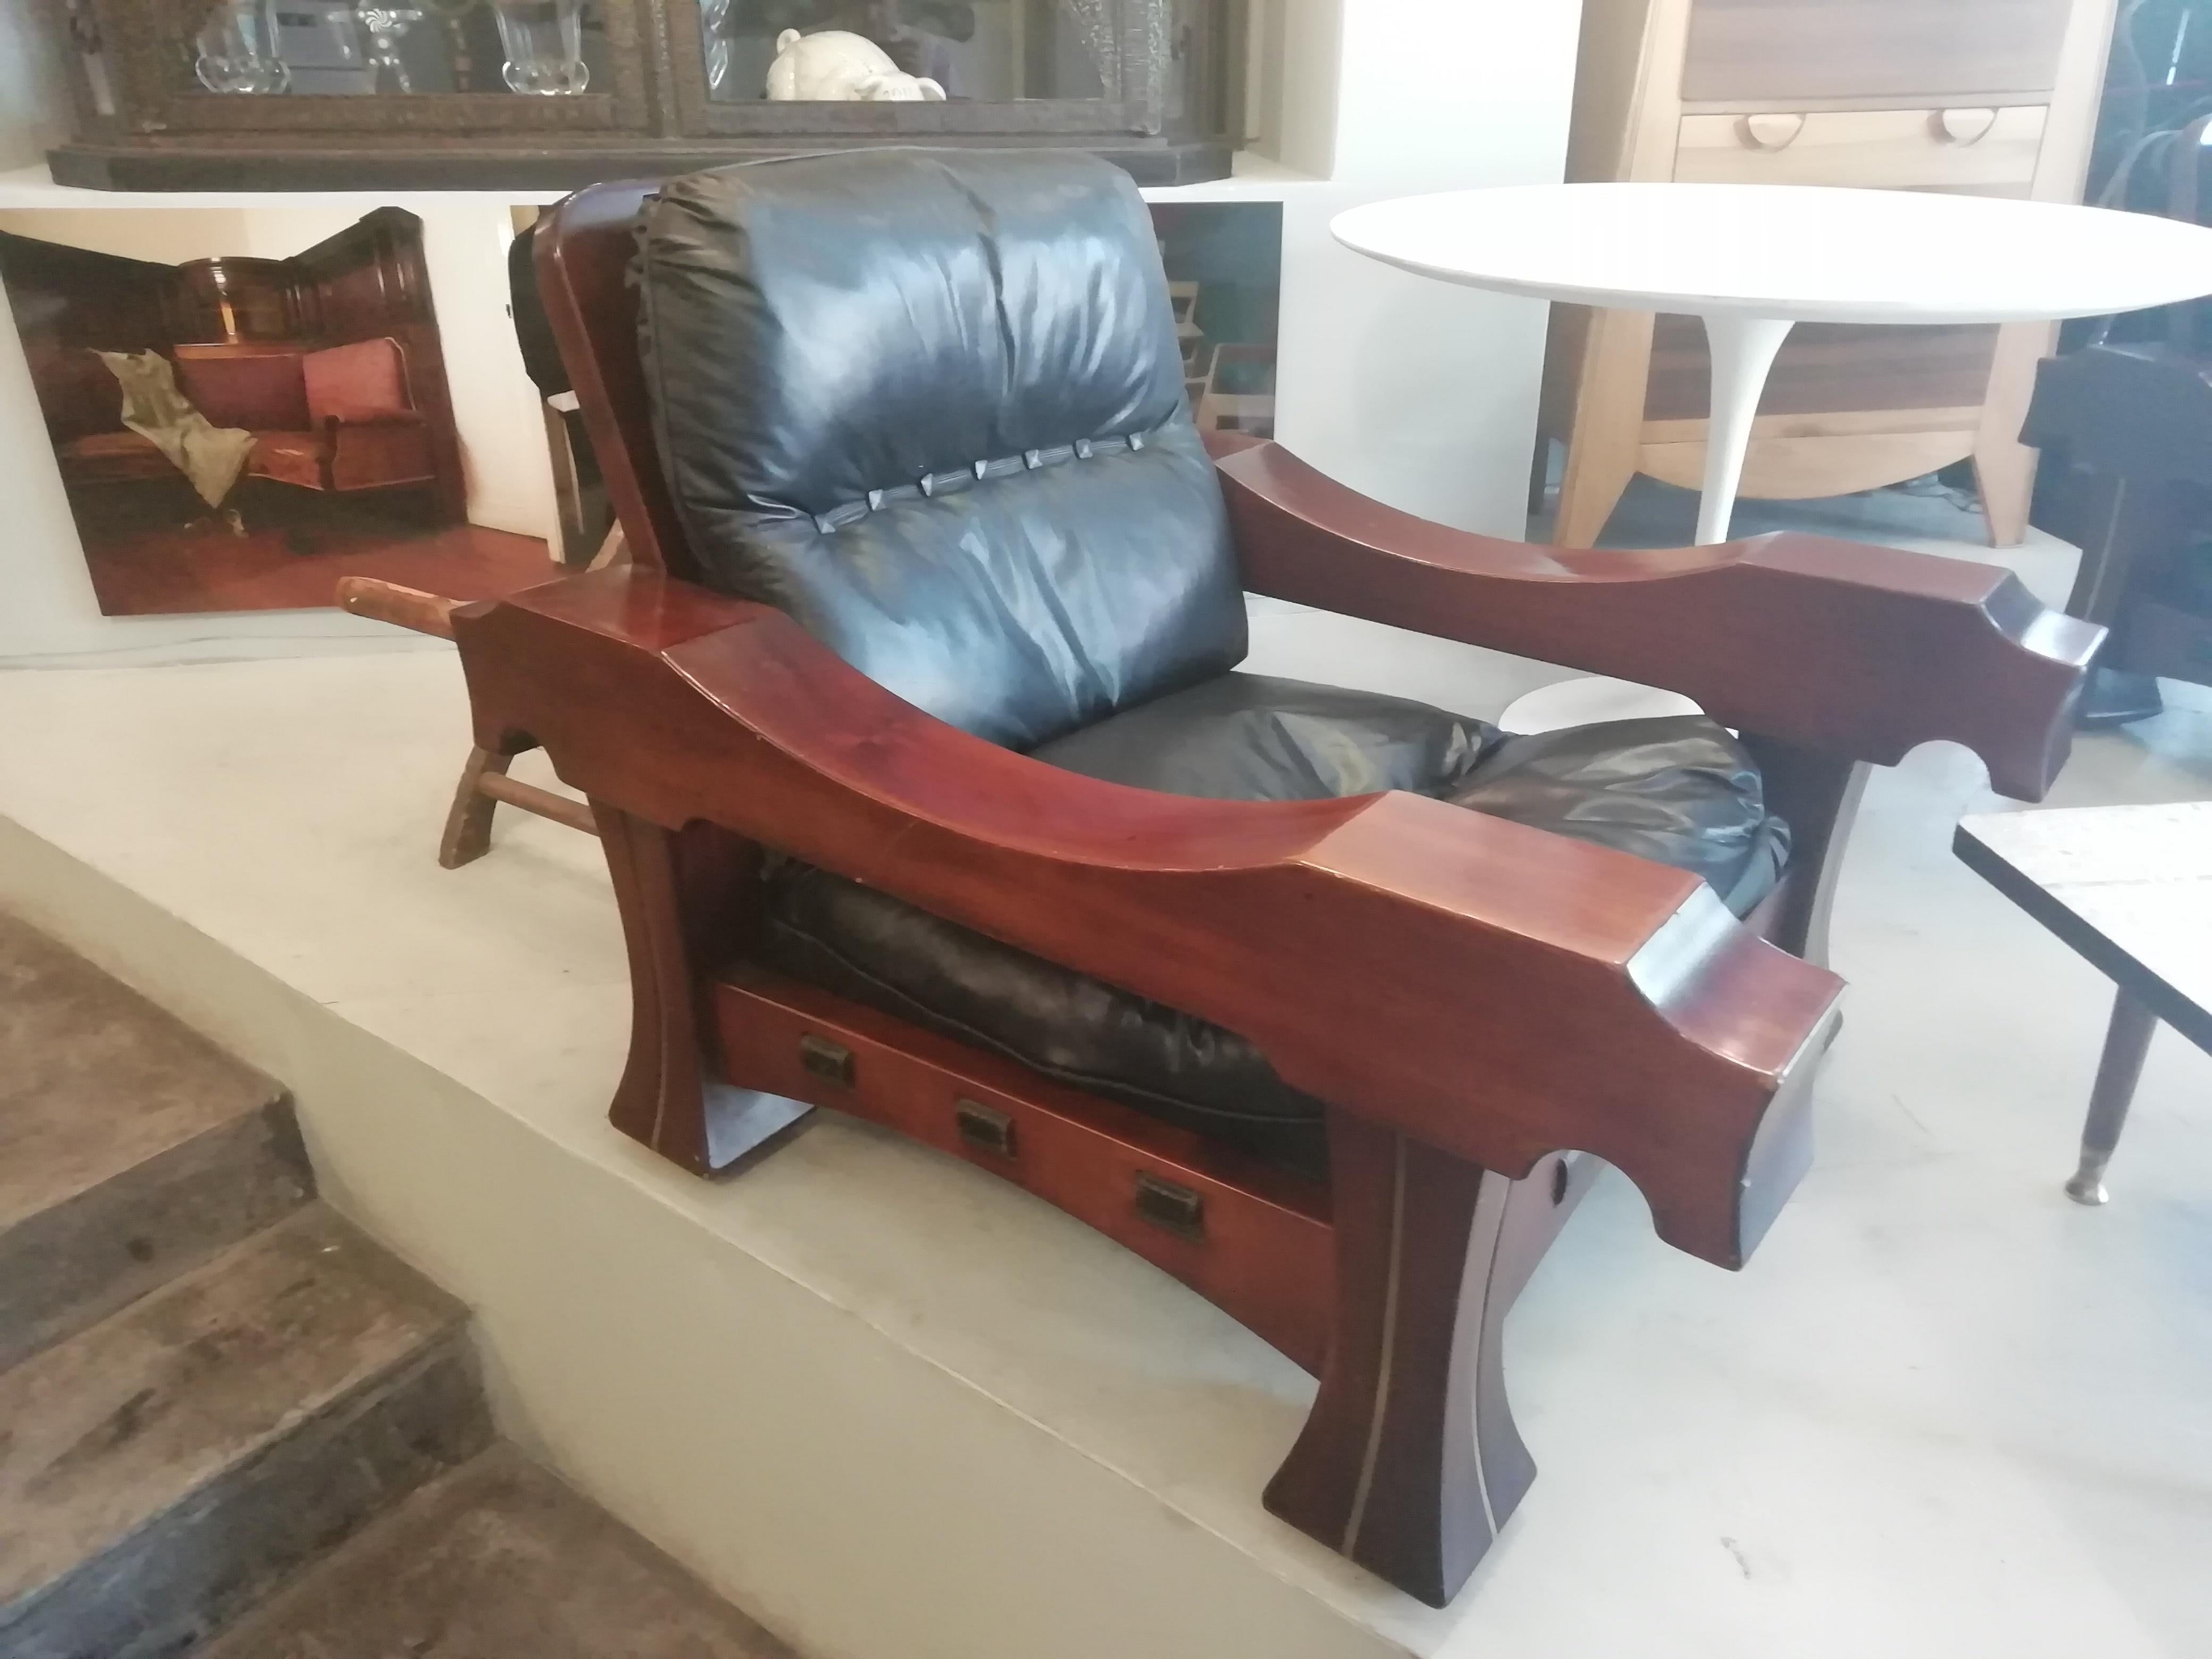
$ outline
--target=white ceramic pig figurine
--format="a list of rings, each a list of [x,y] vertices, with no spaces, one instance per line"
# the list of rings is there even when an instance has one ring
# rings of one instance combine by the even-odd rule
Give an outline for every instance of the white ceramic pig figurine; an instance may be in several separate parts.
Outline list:
[[[943,101],[946,94],[936,80],[903,74],[883,49],[862,35],[843,31],[826,31],[808,34],[787,28],[777,39],[777,54],[767,76],[767,96],[773,100]]]

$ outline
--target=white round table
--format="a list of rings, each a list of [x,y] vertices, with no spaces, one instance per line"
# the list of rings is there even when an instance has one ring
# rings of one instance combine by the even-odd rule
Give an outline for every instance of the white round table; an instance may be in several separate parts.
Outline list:
[[[1911,191],[1723,184],[1582,184],[1505,187],[1401,198],[1351,210],[1334,220],[1331,231],[1347,248],[1416,273],[1471,287],[1559,301],[1696,316],[1705,323],[1711,362],[1711,413],[1697,542],[1726,540],[1759,401],[1777,353],[1795,323],[1974,324],[2055,320],[2139,309],[2212,295],[2212,230],[2164,218],[2052,203]],[[1617,715],[1621,697],[1583,681],[1571,708],[1545,691],[1533,694],[1577,716],[1571,720],[1547,714],[1534,729]]]

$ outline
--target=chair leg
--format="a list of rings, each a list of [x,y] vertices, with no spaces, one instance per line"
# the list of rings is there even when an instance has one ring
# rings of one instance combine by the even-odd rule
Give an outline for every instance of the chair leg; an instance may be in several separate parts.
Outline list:
[[[812,1109],[799,1102],[731,1085],[718,1077],[705,1001],[708,969],[740,939],[757,875],[757,848],[706,825],[673,832],[595,799],[592,804],[623,922],[632,981],[633,1024],[629,1057],[609,1115],[615,1127],[689,1170],[702,1176],[726,1170],[803,1119]]]
[[[446,823],[439,850],[439,864],[448,870],[459,868],[484,855],[489,849],[489,836],[497,802],[481,790],[481,781],[488,775],[505,775],[513,757],[479,747],[472,749],[464,768]]]
[[[1534,1465],[1512,1420],[1501,1367],[1504,1315],[1568,1208],[1573,1182],[1566,1173],[1518,1183],[1341,1113],[1331,1112],[1329,1127],[1339,1285],[1329,1350],[1317,1399],[1302,1434],[1265,1494],[1270,1511],[1429,1605],[1442,1607],[1458,1591],[1534,1480]]]
[[[1579,431],[1569,447],[1567,462],[1558,500],[1558,513],[1552,535],[1553,544],[1568,548],[1594,548],[1635,476],[1637,451],[1632,432],[1628,434],[1594,431],[1587,437]]]

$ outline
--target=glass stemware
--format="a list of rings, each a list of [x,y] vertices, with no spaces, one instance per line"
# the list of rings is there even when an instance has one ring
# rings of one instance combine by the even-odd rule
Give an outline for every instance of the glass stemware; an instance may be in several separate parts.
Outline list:
[[[584,91],[588,82],[588,70],[581,58],[581,0],[492,0],[507,61],[503,77],[512,92],[547,95],[572,94]]]
[[[732,47],[725,30],[732,0],[698,0],[702,38],[705,46],[705,70],[710,94],[719,94],[729,78],[732,58]]]
[[[289,70],[276,53],[272,29],[263,0],[218,0],[196,36],[195,77],[209,91],[222,94],[264,94],[280,93],[289,85]]]

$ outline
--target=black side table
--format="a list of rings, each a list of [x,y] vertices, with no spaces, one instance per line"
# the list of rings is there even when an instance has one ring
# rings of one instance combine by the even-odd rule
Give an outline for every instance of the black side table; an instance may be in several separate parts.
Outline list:
[[[2080,1164],[2065,1191],[2082,1205],[2102,1205],[2109,1197],[2102,1179],[2124,1127],[2152,1034],[2161,1022],[2212,1054],[2212,802],[2172,805],[2104,807],[1978,815],[1962,821],[1954,844],[1960,859],[2116,983],[2116,1001],[2083,1135]]]

